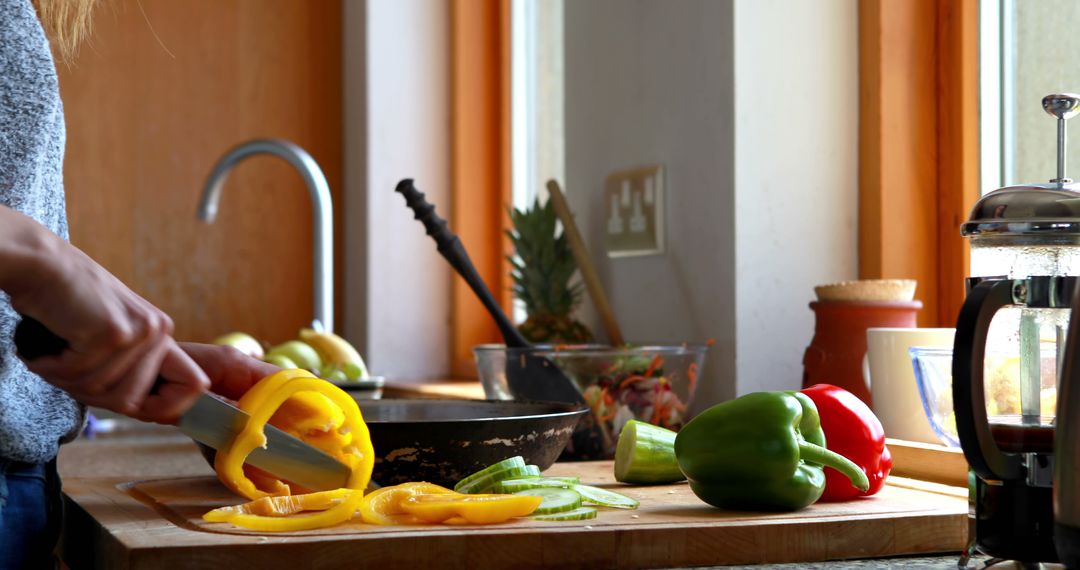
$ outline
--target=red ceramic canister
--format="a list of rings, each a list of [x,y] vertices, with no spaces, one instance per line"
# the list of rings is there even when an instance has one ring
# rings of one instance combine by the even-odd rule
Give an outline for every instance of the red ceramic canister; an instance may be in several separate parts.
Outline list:
[[[920,300],[906,301],[816,301],[808,304],[815,314],[815,331],[811,343],[805,351],[803,360],[804,370],[802,386],[806,388],[816,384],[825,383],[841,387],[853,393],[868,405],[872,406],[871,394],[863,376],[863,359],[867,351],[866,329],[873,327],[916,327],[916,313],[923,306]]]

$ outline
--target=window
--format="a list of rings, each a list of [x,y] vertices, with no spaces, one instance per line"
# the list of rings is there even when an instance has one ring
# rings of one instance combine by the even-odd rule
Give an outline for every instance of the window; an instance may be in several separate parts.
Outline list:
[[[565,186],[564,122],[563,109],[563,0],[513,0],[511,4],[511,131],[512,205],[518,209],[529,208],[536,198],[546,199],[546,180],[555,179]],[[518,299],[513,300],[513,320],[520,322],[527,318],[524,304]]]
[[[1075,34],[1075,26],[1080,20],[1080,4],[1072,0],[1041,0],[1034,2],[1011,0],[982,0],[980,7],[980,69],[982,192],[986,192],[1001,186],[1031,183],[1045,183],[1056,176],[1056,121],[1041,109],[1041,100],[1047,93],[1080,92],[1080,60],[1074,56],[1080,48],[1080,37]],[[1072,124],[1074,144],[1067,146],[1066,166],[1073,164],[1069,178],[1080,179],[1080,142],[1076,138],[1080,125]]]

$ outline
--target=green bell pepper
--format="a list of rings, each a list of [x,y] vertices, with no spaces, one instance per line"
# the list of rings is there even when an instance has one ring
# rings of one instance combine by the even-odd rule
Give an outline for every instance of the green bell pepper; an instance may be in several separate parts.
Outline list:
[[[850,478],[855,486],[863,490],[868,488],[867,476],[856,464],[825,448],[825,438],[816,406],[810,398],[800,392],[756,392],[716,405],[698,415],[680,430],[675,440],[675,452],[680,468],[689,480],[692,491],[706,503],[721,508],[747,510],[796,510],[812,504],[822,495],[826,482],[823,466],[831,467]]]

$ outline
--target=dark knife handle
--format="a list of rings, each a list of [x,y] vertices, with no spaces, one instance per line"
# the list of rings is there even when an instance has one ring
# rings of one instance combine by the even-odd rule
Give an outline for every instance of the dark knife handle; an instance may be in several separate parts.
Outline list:
[[[21,320],[16,326],[13,337],[17,355],[28,363],[39,358],[59,355],[70,346],[68,342],[54,333],[44,325],[32,317],[21,315]],[[163,377],[158,376],[150,393],[155,394],[166,381]]]
[[[20,322],[16,325],[14,333],[14,342],[17,353],[22,359],[28,362],[43,357],[59,355],[69,347],[69,343],[54,333],[34,318],[22,315]]]
[[[458,236],[450,230],[446,221],[435,212],[435,207],[426,200],[424,194],[415,188],[412,179],[402,179],[394,189],[405,198],[406,204],[414,213],[414,218],[422,222],[428,235],[436,242],[438,251],[467,283],[487,309],[503,336],[506,346],[527,348],[531,345],[520,333],[505,314],[472,263]]]

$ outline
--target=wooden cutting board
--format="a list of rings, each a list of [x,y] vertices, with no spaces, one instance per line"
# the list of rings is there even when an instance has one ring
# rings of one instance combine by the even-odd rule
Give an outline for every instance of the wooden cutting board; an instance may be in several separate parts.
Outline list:
[[[77,479],[65,481],[65,493],[69,499],[63,556],[71,568],[157,569],[162,568],[340,568],[344,567],[535,568],[638,568],[808,561],[961,551],[966,541],[968,506],[964,489],[895,478],[875,497],[843,503],[822,503],[794,513],[751,513],[716,510],[698,500],[685,483],[659,486],[627,486],[613,482],[611,461],[557,464],[546,473],[554,475],[577,475],[586,483],[613,488],[642,502],[638,510],[603,509],[594,520],[567,522],[519,521],[504,525],[460,527],[380,527],[351,523],[328,529],[282,534],[256,533],[202,521],[201,515],[212,508],[241,502],[211,477],[133,481],[113,479]]]

